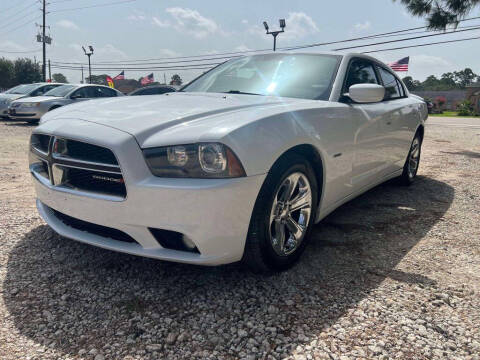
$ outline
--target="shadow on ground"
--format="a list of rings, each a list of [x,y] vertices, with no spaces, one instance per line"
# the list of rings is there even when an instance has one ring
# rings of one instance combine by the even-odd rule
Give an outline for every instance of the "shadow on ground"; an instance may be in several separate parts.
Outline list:
[[[454,189],[445,183],[421,176],[414,185],[408,188],[389,183],[380,186],[338,209],[315,228],[309,245],[300,263],[288,272],[267,277],[249,274],[237,265],[209,268],[168,263],[111,252],[57,237],[47,226],[39,226],[24,236],[10,254],[5,284],[4,299],[15,325],[23,335],[64,353],[77,354],[80,349],[102,348],[105,343],[116,343],[115,353],[125,355],[144,347],[147,342],[164,345],[168,332],[185,330],[196,335],[193,340],[179,345],[183,351],[199,340],[203,350],[217,350],[219,355],[226,355],[229,348],[237,348],[257,334],[245,325],[249,321],[277,328],[277,333],[267,333],[266,340],[273,344],[280,334],[291,338],[287,346],[292,350],[300,343],[295,331],[305,323],[310,330],[308,337],[331,325],[388,277],[397,281],[430,285],[433,281],[421,275],[405,273],[394,269],[402,259],[442,217],[453,201]],[[234,333],[243,326],[250,334],[240,340]]]

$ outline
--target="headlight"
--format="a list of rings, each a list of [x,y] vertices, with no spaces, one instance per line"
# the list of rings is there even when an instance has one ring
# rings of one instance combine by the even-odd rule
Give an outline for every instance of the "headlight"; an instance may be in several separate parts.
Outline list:
[[[194,144],[171,146],[147,149],[143,150],[144,156],[151,171],[155,176],[175,178],[177,177],[188,178],[230,178],[246,176],[244,169],[237,157],[227,146],[219,143],[201,143]]]
[[[20,104],[22,105],[20,106],[28,108],[29,107],[36,107],[40,105],[40,103],[36,102],[25,102]]]

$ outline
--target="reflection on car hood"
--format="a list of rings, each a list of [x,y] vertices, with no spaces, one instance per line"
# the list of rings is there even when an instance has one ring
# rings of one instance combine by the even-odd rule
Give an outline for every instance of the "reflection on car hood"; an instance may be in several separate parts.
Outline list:
[[[3,102],[4,100],[8,100],[12,101],[18,99],[19,99],[25,96],[26,95],[20,94],[9,94],[1,93],[0,96],[0,102]]]
[[[221,115],[246,110],[254,114],[259,111],[268,108],[301,102],[308,102],[312,100],[306,100],[266,96],[244,95],[213,93],[187,93],[179,92],[166,95],[139,96],[112,98],[86,102],[79,104],[71,105],[61,108],[50,114],[48,113],[43,117],[43,121],[74,119],[80,119],[108,126],[126,132],[135,136],[141,145],[150,135],[176,126],[186,130],[190,128],[193,132],[196,125],[206,119],[217,118]]]
[[[18,103],[33,102],[43,102],[53,100],[57,100],[61,97],[47,96],[38,96],[36,97],[25,97],[18,100],[17,101]]]

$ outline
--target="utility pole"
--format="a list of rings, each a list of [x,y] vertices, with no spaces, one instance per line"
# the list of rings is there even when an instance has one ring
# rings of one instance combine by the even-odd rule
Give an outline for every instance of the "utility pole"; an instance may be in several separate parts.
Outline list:
[[[49,58],[48,62],[48,66],[49,78],[49,82],[52,82],[51,73],[51,63]]]
[[[164,84],[166,85],[167,84],[166,81],[166,74],[164,71]]]
[[[45,40],[46,32],[46,0],[43,0],[43,10],[42,8],[43,16],[43,28],[42,26],[43,34],[42,40],[43,50],[43,64],[42,69],[43,81],[46,82],[46,38]]]
[[[89,52],[86,51],[85,47],[82,46],[82,48],[85,54],[88,58],[89,70],[89,82],[91,85],[91,61],[90,59],[94,52],[94,50],[92,46],[88,46],[89,48]]]
[[[269,31],[269,27],[266,21],[263,22],[266,32],[267,35],[270,34],[272,35],[274,40],[273,45],[273,51],[276,51],[276,39],[279,34],[284,32],[285,30],[286,24],[285,19],[280,19],[279,22],[281,30],[273,31]]]
[[[83,65],[81,65],[81,82],[83,85],[84,81],[84,76],[83,69]]]

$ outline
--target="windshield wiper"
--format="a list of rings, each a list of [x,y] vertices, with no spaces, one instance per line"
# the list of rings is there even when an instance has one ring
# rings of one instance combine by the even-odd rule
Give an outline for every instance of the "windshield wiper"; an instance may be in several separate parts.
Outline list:
[[[236,94],[251,95],[264,96],[263,94],[253,93],[240,91],[238,90],[230,90],[223,93]]]

